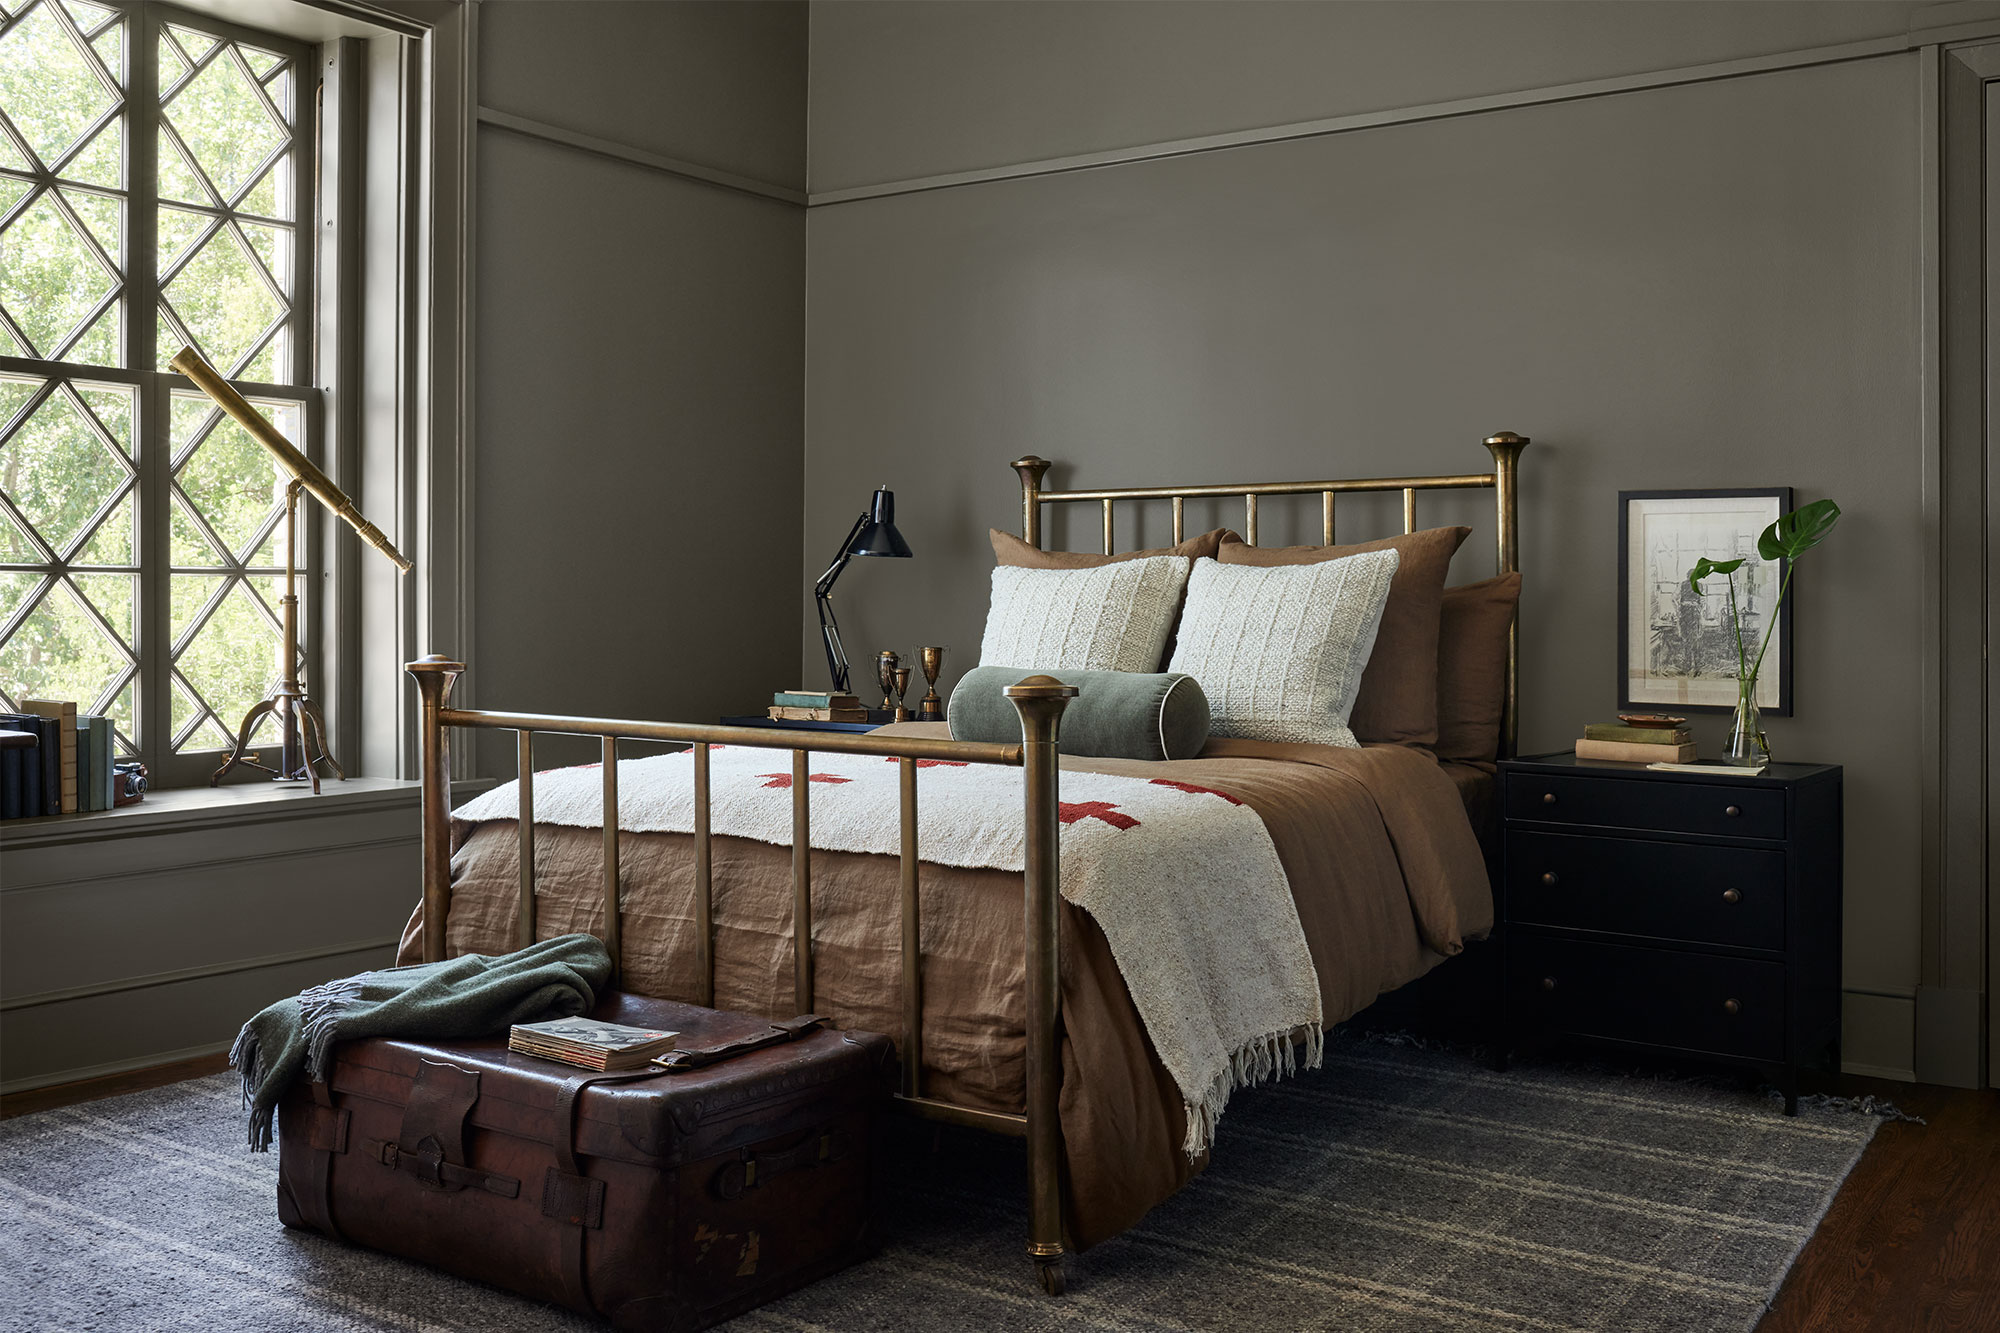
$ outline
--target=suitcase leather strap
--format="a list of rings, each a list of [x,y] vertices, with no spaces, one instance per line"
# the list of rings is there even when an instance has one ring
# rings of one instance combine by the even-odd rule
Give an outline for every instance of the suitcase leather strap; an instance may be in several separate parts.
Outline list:
[[[344,1242],[345,1238],[333,1218],[331,1194],[331,1164],[335,1153],[346,1153],[350,1111],[334,1106],[331,1090],[328,1083],[308,1080],[314,1099],[311,1130],[312,1166],[311,1186],[302,1198],[295,1194],[294,1202],[311,1214],[303,1219],[326,1235]]]
[[[747,1190],[759,1187],[774,1177],[792,1170],[816,1167],[842,1159],[851,1148],[851,1139],[845,1131],[835,1130],[805,1140],[791,1148],[783,1151],[758,1153],[745,1150],[739,1159],[723,1163],[715,1172],[710,1183],[712,1191],[722,1200],[735,1200]]]
[[[670,1073],[699,1069],[726,1059],[770,1046],[796,1040],[813,1032],[827,1021],[822,1015],[806,1014],[775,1023],[765,1032],[746,1039],[704,1047],[678,1048],[656,1058],[652,1063]]]

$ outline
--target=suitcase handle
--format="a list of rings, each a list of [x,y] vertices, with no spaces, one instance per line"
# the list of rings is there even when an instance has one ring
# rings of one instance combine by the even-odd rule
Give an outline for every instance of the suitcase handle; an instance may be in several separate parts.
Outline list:
[[[792,1170],[818,1166],[838,1160],[846,1155],[850,1146],[849,1136],[843,1131],[834,1130],[814,1138],[810,1137],[791,1149],[765,1154],[746,1152],[740,1160],[726,1162],[717,1169],[711,1181],[711,1190],[724,1201],[737,1199],[748,1189],[755,1188],[776,1176]]]
[[[775,1023],[765,1032],[747,1039],[705,1047],[675,1049],[653,1059],[651,1063],[670,1073],[683,1072],[704,1067],[732,1057],[801,1038],[816,1030],[827,1021],[822,1015],[806,1014]]]

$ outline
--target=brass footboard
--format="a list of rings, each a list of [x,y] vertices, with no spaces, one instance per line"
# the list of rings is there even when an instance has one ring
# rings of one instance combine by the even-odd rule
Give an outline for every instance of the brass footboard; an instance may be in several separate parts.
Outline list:
[[[883,756],[899,760],[901,793],[901,963],[904,1020],[900,1106],[919,1116],[1026,1138],[1029,1173],[1029,1252],[1047,1292],[1063,1291],[1061,1133],[1059,1121],[1058,732],[1062,712],[1077,690],[1047,676],[1031,676],[1005,691],[1020,712],[1024,741],[1018,745],[453,709],[448,696],[464,664],[432,655],[406,666],[419,688],[423,867],[423,952],[426,962],[446,957],[450,886],[449,734],[452,728],[516,731],[519,765],[520,883],[516,941],[523,947],[535,940],[532,745],[535,732],[595,736],[602,740],[605,941],[617,968],[620,946],[617,743],[624,739],[688,744],[694,752],[694,907],[700,1003],[713,1004],[714,969],[708,748],[717,744],[793,751],[794,1003],[799,1014],[814,1008],[808,755],[812,750]],[[925,758],[1021,767],[1025,810],[1026,1101],[1024,1115],[996,1113],[929,1098],[923,1088],[917,761]]]

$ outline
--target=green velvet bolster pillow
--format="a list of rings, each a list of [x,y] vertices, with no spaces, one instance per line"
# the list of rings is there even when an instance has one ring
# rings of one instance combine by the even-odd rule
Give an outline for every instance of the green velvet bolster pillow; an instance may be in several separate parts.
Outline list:
[[[1197,680],[1183,673],[1138,673],[1090,669],[1071,669],[1042,673],[1030,668],[980,666],[967,673],[955,687],[946,710],[953,739],[1017,744],[1022,738],[1020,716],[1003,690],[1034,674],[1049,674],[1081,690],[1062,715],[1058,744],[1064,753],[1095,757],[1150,760],[1195,758],[1204,747],[1210,728],[1210,706]]]

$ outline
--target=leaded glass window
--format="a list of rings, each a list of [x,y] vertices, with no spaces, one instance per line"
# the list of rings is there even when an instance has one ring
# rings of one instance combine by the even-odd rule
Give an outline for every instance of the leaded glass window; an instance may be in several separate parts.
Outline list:
[[[307,454],[315,454],[307,327],[311,250],[297,230],[310,216],[315,61],[301,44],[159,5],[78,0],[0,0],[0,708],[15,709],[22,697],[62,698],[116,718],[121,750],[142,756],[170,781],[207,771],[241,720],[282,674],[279,607],[289,537],[282,524],[285,475],[247,434],[166,366],[183,345],[194,345]],[[301,611],[301,643],[309,670],[312,618]],[[295,553],[305,572],[310,540]]]

